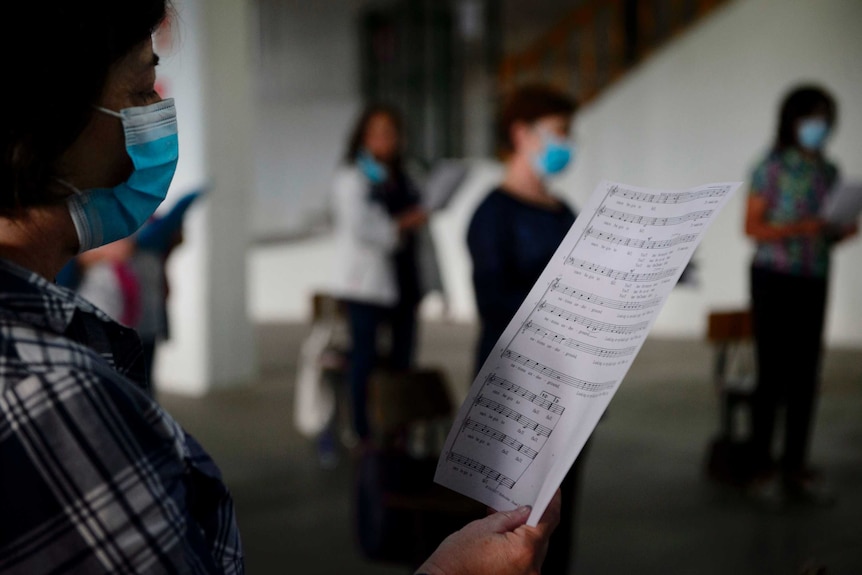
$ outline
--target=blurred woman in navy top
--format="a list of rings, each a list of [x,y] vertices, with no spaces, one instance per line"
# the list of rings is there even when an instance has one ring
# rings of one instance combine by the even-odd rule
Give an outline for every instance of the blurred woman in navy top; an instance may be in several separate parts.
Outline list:
[[[503,182],[489,193],[475,212],[468,231],[468,245],[473,264],[473,281],[481,324],[481,334],[477,352],[476,372],[493,351],[495,344],[541,274],[575,220],[576,214],[564,201],[550,194],[547,179],[562,172],[571,161],[574,150],[570,137],[570,129],[576,105],[570,98],[546,86],[529,86],[517,90],[505,103],[498,121],[498,142],[506,169]],[[559,526],[552,538],[542,574],[553,575],[569,572],[574,536],[576,495],[579,475],[586,454],[585,449],[562,484],[563,509]]]
[[[476,372],[480,369],[492,349],[545,267],[574,221],[576,214],[565,202],[549,193],[546,183],[547,178],[562,171],[570,160],[573,147],[569,140],[569,129],[576,105],[565,96],[542,86],[525,87],[515,93],[505,106],[499,121],[500,146],[507,170],[502,184],[490,192],[475,212],[468,231],[468,245],[473,263],[473,280],[482,330],[477,353]]]
[[[575,219],[575,212],[561,201],[555,206],[534,203],[510,193],[503,187],[497,187],[487,196],[473,217],[468,235],[468,243],[473,262],[473,279],[482,328],[478,351],[476,369],[478,371],[546,265]]]

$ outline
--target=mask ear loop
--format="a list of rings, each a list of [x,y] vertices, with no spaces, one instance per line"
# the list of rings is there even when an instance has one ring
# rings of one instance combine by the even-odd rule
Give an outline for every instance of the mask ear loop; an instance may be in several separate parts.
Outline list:
[[[75,195],[79,196],[83,194],[78,188],[64,179],[55,177],[54,180],[58,184],[72,192]]]
[[[94,106],[94,109],[107,115],[118,118],[122,120],[124,116],[120,113],[100,106]]]

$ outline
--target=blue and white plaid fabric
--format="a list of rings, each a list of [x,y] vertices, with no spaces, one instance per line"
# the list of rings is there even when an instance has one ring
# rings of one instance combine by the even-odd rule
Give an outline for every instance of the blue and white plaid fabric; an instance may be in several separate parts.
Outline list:
[[[0,259],[0,575],[31,575],[69,573],[93,574],[192,573],[240,574],[244,572],[242,549],[231,498],[213,461],[190,435],[142,391],[143,357],[137,336],[67,290],[53,285],[36,275]]]

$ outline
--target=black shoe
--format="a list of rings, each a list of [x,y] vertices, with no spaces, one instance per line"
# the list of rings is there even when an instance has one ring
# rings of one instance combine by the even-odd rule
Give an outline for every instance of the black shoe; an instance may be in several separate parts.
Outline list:
[[[785,477],[785,491],[789,500],[796,502],[814,505],[821,507],[829,507],[835,504],[837,499],[834,489],[823,478],[820,474],[812,471],[801,472],[790,474]]]
[[[744,490],[747,497],[759,506],[770,511],[777,511],[783,509],[786,504],[786,495],[783,484],[780,480],[777,474],[769,474],[759,476],[748,483]]]

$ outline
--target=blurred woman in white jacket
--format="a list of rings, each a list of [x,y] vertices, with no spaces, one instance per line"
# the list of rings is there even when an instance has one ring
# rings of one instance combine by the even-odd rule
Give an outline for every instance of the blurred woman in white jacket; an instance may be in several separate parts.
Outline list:
[[[333,186],[334,213],[338,248],[338,260],[335,295],[347,304],[352,344],[349,375],[355,431],[360,439],[366,439],[370,433],[366,406],[367,384],[377,358],[377,333],[382,324],[389,324],[391,331],[390,367],[396,370],[405,370],[412,366],[415,343],[417,306],[423,294],[420,278],[419,239],[418,231],[426,225],[429,217],[420,204],[419,191],[404,170],[402,151],[402,123],[397,111],[387,106],[375,105],[367,108],[360,117],[351,136],[345,163],[336,173]]]

